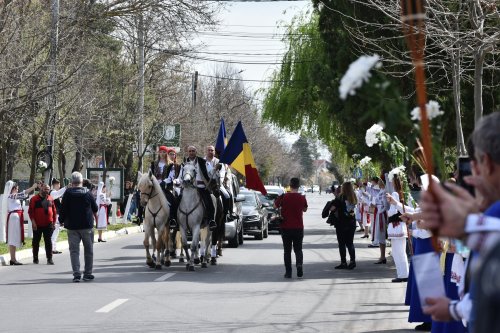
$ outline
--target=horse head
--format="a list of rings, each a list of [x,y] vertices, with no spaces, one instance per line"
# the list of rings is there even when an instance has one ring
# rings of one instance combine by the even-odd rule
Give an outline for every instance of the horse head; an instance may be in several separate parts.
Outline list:
[[[153,190],[153,176],[150,170],[149,173],[145,173],[141,175],[137,186],[140,192],[140,202],[141,206],[145,207]]]
[[[196,177],[196,168],[194,164],[190,162],[188,162],[184,164],[183,169],[183,179],[182,179],[184,186],[193,186],[195,185]]]

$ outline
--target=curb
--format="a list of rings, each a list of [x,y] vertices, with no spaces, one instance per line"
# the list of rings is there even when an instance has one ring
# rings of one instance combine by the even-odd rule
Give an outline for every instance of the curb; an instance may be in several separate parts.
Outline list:
[[[143,230],[142,224],[141,226],[129,227],[114,231],[107,231],[103,233],[103,237],[107,240],[125,236],[129,234],[141,233]],[[31,258],[33,257],[32,249],[26,249],[16,252],[16,257],[18,261]],[[8,266],[10,259],[10,253],[0,255],[0,266]],[[62,241],[57,241],[57,250],[67,250],[69,247],[67,240]],[[42,247],[40,247],[39,252],[39,258],[45,258],[45,249]]]

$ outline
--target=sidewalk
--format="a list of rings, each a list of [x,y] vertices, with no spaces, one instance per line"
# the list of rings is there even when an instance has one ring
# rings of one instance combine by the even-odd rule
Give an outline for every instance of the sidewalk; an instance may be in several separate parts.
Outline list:
[[[143,232],[142,224],[139,226],[129,227],[114,231],[107,231],[103,233],[103,237],[107,240],[111,240],[111,239],[124,236],[130,234],[138,233]],[[26,259],[32,258],[32,249],[26,249],[16,252],[16,257],[18,261],[22,261]],[[5,266],[9,265],[10,255],[8,253],[0,255],[0,266]],[[68,240],[57,242],[57,248],[59,251],[64,250],[68,250]],[[39,258],[45,258],[45,250],[42,245],[39,250]]]

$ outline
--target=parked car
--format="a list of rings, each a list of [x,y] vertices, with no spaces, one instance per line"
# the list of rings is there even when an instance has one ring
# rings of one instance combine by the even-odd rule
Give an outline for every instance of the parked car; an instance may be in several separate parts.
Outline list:
[[[228,242],[228,246],[233,248],[237,248],[238,246],[243,244],[244,239],[243,234],[242,204],[245,200],[245,196],[239,193],[235,199],[234,197],[233,210],[237,216],[237,218],[231,221],[227,221],[225,224],[225,238]]]
[[[253,235],[257,240],[261,240],[268,237],[268,224],[266,207],[269,206],[267,203],[263,204],[259,199],[256,191],[243,190],[239,193],[245,196],[245,201],[242,202],[242,211],[243,229],[243,233],[247,235]]]
[[[240,194],[240,188],[236,177],[233,177],[231,186],[235,196],[233,199],[233,213],[238,217],[231,221],[227,221],[225,225],[225,238],[228,242],[228,247],[236,248],[244,242],[243,226],[242,209],[242,204],[245,200],[245,196],[242,194]]]
[[[276,217],[278,216],[278,210],[274,207],[274,203],[275,199],[280,195],[276,192],[269,192],[268,190],[267,195],[264,195],[260,193],[258,193],[259,198],[263,204],[267,204],[269,205],[265,208],[267,212],[268,226],[268,230],[270,231],[275,230],[280,231],[279,225],[276,221]]]

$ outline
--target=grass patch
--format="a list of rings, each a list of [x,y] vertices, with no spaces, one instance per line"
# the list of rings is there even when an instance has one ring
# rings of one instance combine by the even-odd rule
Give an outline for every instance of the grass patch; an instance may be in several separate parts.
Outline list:
[[[137,224],[129,223],[124,224],[118,223],[114,225],[108,225],[108,231],[116,231],[121,229],[130,227],[137,226]],[[16,251],[18,251],[32,248],[32,238],[27,238],[26,236],[25,240],[25,244],[21,248],[17,248]],[[0,245],[0,255],[7,254],[9,253],[9,248],[8,244],[2,242]],[[63,241],[68,239],[68,237],[66,229],[62,229],[59,234],[58,241]],[[44,248],[44,241],[42,236],[40,243],[40,248]],[[97,234],[97,230],[95,228],[93,233]],[[25,224],[25,228],[27,227]]]

